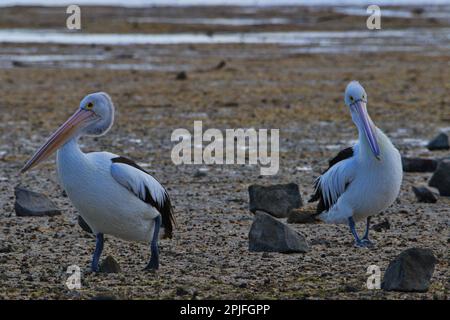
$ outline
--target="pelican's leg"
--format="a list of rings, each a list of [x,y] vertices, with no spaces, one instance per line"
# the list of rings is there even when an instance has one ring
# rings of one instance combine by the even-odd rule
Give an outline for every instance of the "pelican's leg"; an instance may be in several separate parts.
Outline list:
[[[349,217],[348,219],[349,225],[351,232],[355,239],[355,246],[359,247],[363,247],[364,245],[360,238],[359,237],[355,227],[355,223],[353,217]]]
[[[149,262],[145,268],[145,270],[157,270],[159,267],[159,249],[158,245],[159,235],[161,223],[161,217],[160,215],[155,218],[155,223],[153,237],[151,243],[151,257]]]
[[[104,241],[103,233],[98,233],[96,236],[96,247],[93,256],[91,267],[92,272],[98,272],[99,270],[99,262],[101,254],[103,249]]]
[[[373,242],[370,241],[369,236],[370,223],[371,217],[368,217],[367,220],[366,224],[366,228],[365,233],[362,239],[361,240],[362,244],[363,242],[365,246],[372,246],[374,245]]]

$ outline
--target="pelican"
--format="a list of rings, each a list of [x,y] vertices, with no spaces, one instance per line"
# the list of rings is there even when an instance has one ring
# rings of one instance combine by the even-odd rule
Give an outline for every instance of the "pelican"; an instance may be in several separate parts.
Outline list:
[[[319,201],[317,206],[316,217],[327,223],[348,224],[351,232],[355,239],[355,246],[360,247],[370,247],[374,245],[369,238],[369,229],[371,217],[388,208],[395,200],[399,194],[403,173],[400,153],[394,146],[388,137],[373,123],[367,111],[367,94],[359,82],[353,81],[347,85],[345,92],[345,104],[349,107],[353,121],[358,129],[359,137],[358,142],[353,146],[343,150],[329,162],[329,167],[315,182],[315,193],[308,202]],[[355,221],[366,219],[366,226],[364,236],[360,238],[355,228]]]
[[[89,94],[83,98],[77,111],[62,125],[57,129],[29,160],[21,170],[21,174],[45,160],[57,150],[57,168],[59,179],[70,200],[90,227],[96,236],[96,245],[91,264],[91,269],[94,273],[99,271],[99,262],[103,247],[105,234],[126,240],[150,243],[151,257],[144,270],[156,270],[159,266],[159,234],[161,225],[165,230],[165,236],[171,238],[173,229],[174,219],[170,198],[165,188],[151,175],[131,160],[108,152],[99,152],[83,153],[78,144],[79,138],[84,135],[95,136],[100,136],[106,133],[112,126],[114,119],[114,106],[109,95],[103,92]]]

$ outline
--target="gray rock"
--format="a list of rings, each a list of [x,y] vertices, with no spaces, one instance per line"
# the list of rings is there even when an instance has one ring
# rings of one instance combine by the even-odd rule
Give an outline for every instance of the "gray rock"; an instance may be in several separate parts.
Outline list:
[[[99,267],[100,270],[99,271],[103,273],[120,273],[121,271],[121,269],[119,265],[116,261],[112,256],[107,256],[101,263]]]
[[[418,187],[412,186],[412,189],[418,201],[418,202],[429,203],[435,203],[437,202],[437,198],[431,190],[425,186],[420,186]]]
[[[176,76],[176,80],[186,80],[187,78],[187,73],[184,71],[179,72]]]
[[[12,62],[12,66],[17,67],[25,67],[29,66],[29,65],[21,61],[13,60]]]
[[[446,150],[450,149],[449,140],[448,136],[444,133],[441,133],[434,138],[428,143],[427,148],[430,150]]]
[[[214,68],[215,70],[219,70],[225,67],[226,65],[226,61],[223,60],[219,62]]]
[[[39,193],[34,192],[20,187],[16,187],[15,190],[15,211],[17,216],[51,216],[60,215],[61,213],[54,203],[44,195]]]
[[[442,161],[441,161],[437,169],[432,176],[429,182],[429,186],[434,187],[438,189],[441,196],[450,196],[450,160],[444,160]]]
[[[430,280],[433,274],[435,265],[437,261],[430,249],[411,248],[404,251],[393,260],[390,263],[385,273],[382,285],[382,288],[387,291],[418,292],[424,292],[428,290],[430,284]]]
[[[196,178],[205,177],[207,176],[207,170],[203,169],[198,169],[194,174],[195,179]]]
[[[305,252],[309,251],[309,245],[304,237],[289,226],[283,223],[266,213],[258,211],[256,212],[254,220],[249,233],[249,250],[259,252],[279,252],[284,253]]]
[[[190,294],[188,290],[182,287],[178,287],[176,290],[176,295],[179,296],[183,296],[188,295]]]
[[[78,218],[78,224],[82,229],[83,230],[88,233],[93,233],[92,230],[85,220],[79,215]]]
[[[404,172],[434,172],[436,169],[438,165],[438,161],[434,159],[414,158],[412,158],[402,157],[402,161],[403,169]]]
[[[292,210],[289,214],[287,221],[287,223],[298,224],[302,224],[317,223],[318,221],[317,216],[313,214],[304,212],[300,212],[297,210]]]
[[[376,224],[371,227],[371,229],[377,232],[380,232],[384,230],[389,230],[390,228],[390,224],[387,218],[383,222]]]
[[[254,213],[258,210],[266,212],[278,218],[286,218],[292,209],[302,207],[302,200],[299,191],[298,185],[294,183],[289,184],[284,184],[268,186],[254,185],[249,186],[248,190],[250,201],[249,207],[250,211]]]

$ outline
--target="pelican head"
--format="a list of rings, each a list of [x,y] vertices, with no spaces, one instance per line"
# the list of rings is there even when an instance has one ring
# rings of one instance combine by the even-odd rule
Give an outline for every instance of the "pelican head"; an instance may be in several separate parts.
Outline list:
[[[109,95],[103,92],[98,92],[90,94],[83,98],[77,111],[62,125],[58,128],[27,162],[21,170],[22,173],[34,167],[45,160],[68,141],[83,135],[99,136],[105,134],[112,126],[114,119],[114,106]]]
[[[375,127],[367,111],[367,96],[366,92],[360,83],[356,81],[351,81],[347,86],[345,92],[345,103],[350,109],[352,116],[354,122],[358,128],[359,132],[364,132],[365,137],[366,137],[371,150],[374,156],[378,159],[380,159],[380,150],[377,139],[375,135]]]

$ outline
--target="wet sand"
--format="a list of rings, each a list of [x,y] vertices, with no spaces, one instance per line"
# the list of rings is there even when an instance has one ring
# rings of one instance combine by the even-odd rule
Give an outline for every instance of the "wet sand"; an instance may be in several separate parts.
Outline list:
[[[403,155],[417,155],[433,158],[448,157],[448,152],[429,152],[421,144],[449,125],[450,57],[446,49],[336,54],[297,53],[282,45],[270,44],[206,44],[117,46],[111,45],[1,44],[1,54],[17,56],[5,60],[0,74],[0,190],[0,299],[87,299],[97,296],[137,299],[223,298],[244,299],[448,299],[448,231],[450,198],[440,197],[436,204],[417,203],[411,187],[426,183],[431,173],[406,173],[399,198],[393,206],[373,219],[376,224],[387,218],[392,226],[388,231],[372,232],[376,247],[370,250],[354,248],[347,226],[321,225],[291,225],[308,239],[313,250],[305,254],[252,253],[248,251],[248,234],[253,216],[248,210],[248,185],[297,182],[304,201],[308,199],[314,180],[326,166],[329,158],[356,139],[356,131],[343,102],[343,91],[348,81],[358,79],[369,93],[369,111],[375,123],[390,136]],[[112,255],[123,268],[120,274],[90,274],[88,268],[95,242],[93,237],[81,230],[76,221],[77,213],[58,185],[54,160],[23,176],[17,173],[26,160],[53,130],[71,114],[85,94],[101,90],[110,93],[117,109],[117,119],[111,131],[105,137],[82,139],[84,151],[105,150],[127,156],[142,164],[166,186],[172,198],[178,225],[173,240],[161,240],[161,269],[154,275],[142,271],[149,257],[149,246],[126,242],[106,236],[104,256]],[[204,128],[280,128],[280,171],[276,176],[262,177],[257,166],[174,166],[170,158],[172,130],[185,127],[192,132],[194,120],[202,120]],[[154,33],[200,31],[204,33],[234,31],[357,30],[366,18],[350,16],[336,17],[317,25],[317,18],[331,14],[327,10],[308,15],[313,19],[303,25],[225,27],[221,26],[151,24],[135,28],[133,24],[118,22],[132,16],[147,15],[145,11],[132,9],[98,8],[86,14],[87,22],[85,32],[150,32]],[[389,262],[402,251],[412,247],[431,248],[438,260],[428,293],[401,293],[366,289],[367,267],[376,263],[384,273]],[[14,188],[17,184],[47,194],[63,212],[62,216],[34,218],[17,217],[14,212]],[[1,28],[59,28],[53,9],[1,8]],[[384,28],[445,28],[446,22],[424,19],[417,24],[407,19],[386,19]],[[74,292],[65,287],[66,268],[73,263],[82,267],[82,289]],[[19,60],[22,55],[83,55],[72,64],[64,60],[51,63]],[[222,9],[203,8],[202,16],[213,17],[221,15]],[[280,16],[279,11],[256,13],[257,18]],[[164,15],[180,16],[179,9],[165,9]],[[206,177],[194,177],[200,167],[208,168]],[[187,70],[187,80],[176,80],[176,73]],[[29,12],[38,13],[32,23],[23,17]],[[215,68],[222,60],[226,63],[222,69]],[[100,56],[107,56],[104,61],[90,58]],[[186,9],[190,15],[200,9]],[[312,167],[305,171],[298,167]]]

